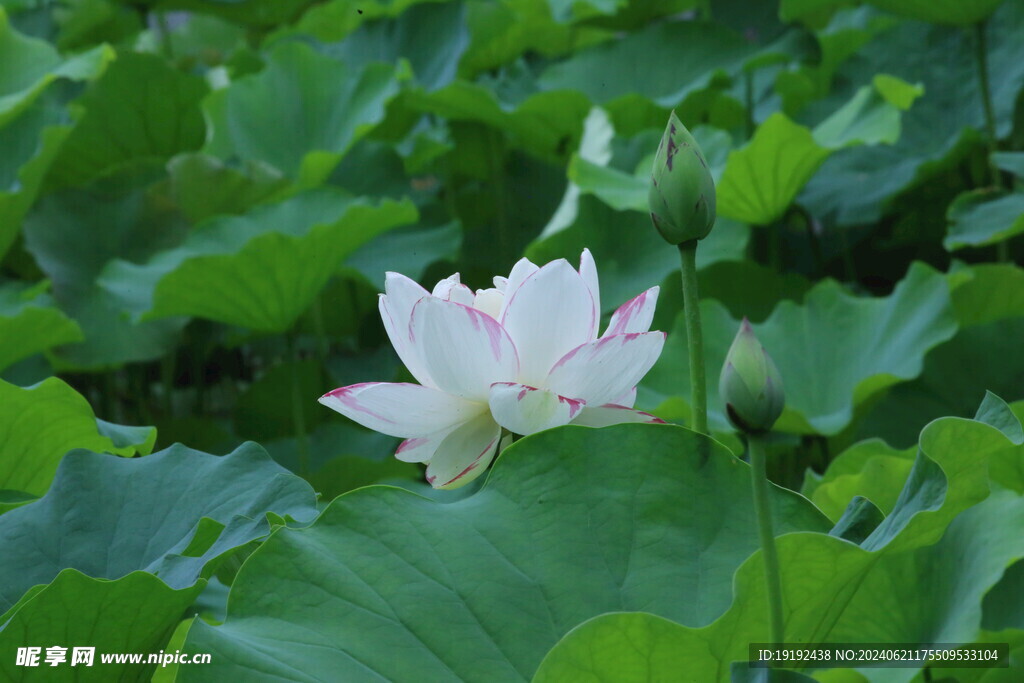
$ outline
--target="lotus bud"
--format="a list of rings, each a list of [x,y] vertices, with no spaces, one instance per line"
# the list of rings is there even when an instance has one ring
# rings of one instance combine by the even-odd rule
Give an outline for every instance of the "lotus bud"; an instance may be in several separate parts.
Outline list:
[[[720,379],[719,390],[728,418],[736,428],[748,434],[758,434],[770,430],[783,411],[785,396],[781,378],[774,363],[757,338],[748,321],[745,317],[727,355]]]
[[[714,183],[707,163],[697,142],[673,112],[658,148],[653,167],[648,199],[651,217],[655,227],[666,241],[676,245],[705,238],[713,227],[716,217],[716,199]]]

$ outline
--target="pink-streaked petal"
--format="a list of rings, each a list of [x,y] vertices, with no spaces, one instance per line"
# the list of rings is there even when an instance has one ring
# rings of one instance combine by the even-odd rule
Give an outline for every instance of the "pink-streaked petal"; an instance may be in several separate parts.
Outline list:
[[[612,400],[608,403],[628,408],[633,408],[637,398],[637,387],[634,386],[631,390]]]
[[[504,292],[507,286],[508,278],[501,276],[494,276],[492,279],[495,288],[500,292]]]
[[[430,294],[433,296],[448,301],[453,301],[465,305],[473,305],[474,295],[471,289],[460,282],[460,274],[456,273],[438,282]]]
[[[487,409],[485,404],[471,402],[435,389],[414,384],[400,383],[363,383],[336,389],[322,396],[318,401],[360,424],[380,433],[402,438],[411,438],[425,436],[466,421]]]
[[[664,332],[646,332],[609,336],[579,346],[563,356],[554,366],[544,386],[560,395],[582,399],[589,405],[602,405],[626,393],[637,384],[656,362],[663,348],[665,337]]]
[[[438,298],[447,299],[451,289],[461,283],[460,274],[455,272],[454,274],[438,282],[431,291],[431,295]]]
[[[513,341],[519,353],[520,365],[519,381],[532,386],[547,386],[544,381],[554,364],[564,355],[576,347],[592,340],[597,319],[590,291],[580,274],[563,258],[549,263],[525,279],[517,289],[511,290],[512,280],[505,293],[506,303],[502,325]]]
[[[428,463],[445,437],[460,425],[456,425],[426,436],[406,439],[399,445],[394,456],[401,461],[413,463]]]
[[[490,289],[485,289],[477,290],[476,295],[473,301],[473,307],[487,314],[496,319],[500,314],[501,307],[504,300],[504,295],[495,287]]]
[[[595,323],[591,338],[592,339],[596,338],[600,319],[601,312],[599,282],[596,265],[590,250],[585,248],[581,255],[579,272],[590,292],[592,297],[595,313],[594,317]]]
[[[516,383],[496,383],[491,387],[489,404],[492,416],[498,424],[516,434],[525,435],[567,424],[577,416],[584,407],[583,402],[563,397],[545,389],[540,389]]]
[[[616,424],[629,423],[650,423],[665,424],[664,420],[645,412],[636,410],[619,405],[607,404],[601,406],[591,407],[585,407],[578,417],[571,424],[593,427],[603,427]]]
[[[430,297],[422,299],[413,310],[410,336],[412,343],[434,381],[441,390],[474,401],[487,402],[491,383],[514,380],[520,371],[515,345],[507,333],[492,317],[471,307]]]
[[[400,359],[414,377],[425,386],[436,387],[418,354],[408,341],[409,325],[413,307],[422,298],[430,295],[427,291],[414,281],[399,273],[387,272],[386,277],[385,294],[379,297],[379,310],[387,335]]]
[[[509,302],[509,296],[519,288],[526,279],[538,271],[539,267],[527,259],[522,257],[514,266],[508,278],[502,278],[504,284],[499,284],[498,278],[495,278],[495,286],[504,293],[505,297],[502,308],[497,319],[502,320]]]
[[[658,297],[660,290],[660,286],[654,286],[620,306],[613,315],[607,329],[602,336],[607,337],[615,335],[649,331],[653,318]]]
[[[454,489],[469,483],[481,475],[493,458],[497,449],[501,434],[501,428],[494,422],[488,412],[471,420],[452,431],[439,444],[430,461],[426,471],[426,480],[436,489]]]
[[[451,288],[446,299],[447,300],[467,306],[473,306],[475,297],[474,293],[467,285],[460,284]]]

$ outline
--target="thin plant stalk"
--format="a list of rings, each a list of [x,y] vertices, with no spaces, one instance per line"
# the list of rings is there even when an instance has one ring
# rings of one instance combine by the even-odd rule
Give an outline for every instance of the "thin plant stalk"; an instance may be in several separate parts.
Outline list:
[[[693,240],[678,245],[681,258],[682,290],[684,301],[684,313],[688,340],[689,362],[691,388],[692,424],[694,430],[703,434],[709,434],[707,419],[707,396],[701,320],[700,315],[696,260],[697,240]]]
[[[997,188],[1001,187],[1001,178],[999,170],[991,155],[997,151],[998,135],[988,71],[987,46],[987,21],[982,21],[975,24],[975,32],[976,36],[975,45],[975,60],[978,71],[979,89],[984,112],[989,151],[989,162],[992,185]]]
[[[291,400],[293,424],[297,447],[299,475],[305,478],[310,472],[310,453],[304,413],[302,406],[304,400],[299,379],[300,374],[297,368],[291,374],[291,389],[292,395]],[[289,356],[293,363],[297,366],[300,361],[296,336],[294,333],[286,335]]]
[[[775,543],[770,505],[768,496],[769,486],[766,470],[766,459],[763,435],[750,435],[748,439],[753,499],[763,561],[770,616],[770,639],[774,643],[784,642],[784,629],[781,581],[778,557]]]
[[[979,91],[983,106],[988,143],[988,159],[992,186],[998,190],[1002,188],[1002,180],[999,168],[993,157],[998,150],[998,133],[989,78],[988,67],[987,41],[988,21],[984,20],[975,24],[975,59],[978,71]],[[1006,241],[1001,241],[996,245],[997,259],[1001,262],[1009,261],[1009,249]]]

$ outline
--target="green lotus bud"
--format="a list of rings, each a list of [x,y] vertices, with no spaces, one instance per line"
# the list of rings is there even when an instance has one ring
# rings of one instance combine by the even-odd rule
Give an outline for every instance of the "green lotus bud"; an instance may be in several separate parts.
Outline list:
[[[708,165],[698,144],[673,111],[660,143],[654,162],[648,200],[652,222],[664,239],[673,245],[706,238],[713,226],[716,216],[716,199],[714,183]]]
[[[745,317],[727,355],[720,379],[719,390],[721,398],[725,404],[726,412],[732,424],[745,433],[754,434],[769,431],[783,411],[785,396],[781,378],[774,363],[757,338],[748,321]]]

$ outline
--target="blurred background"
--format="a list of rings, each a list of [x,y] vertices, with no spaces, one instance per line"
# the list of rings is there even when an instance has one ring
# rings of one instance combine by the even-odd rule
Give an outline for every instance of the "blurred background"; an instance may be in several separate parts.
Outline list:
[[[641,387],[638,406],[684,424],[689,412],[677,253],[654,232],[645,208],[650,163],[672,108],[702,144],[718,183],[719,223],[699,251],[712,383],[738,318],[749,316],[783,372],[792,401],[775,440],[775,480],[798,487],[806,467],[819,471],[843,448],[868,434],[907,448],[925,422],[942,415],[972,415],[988,388],[1010,401],[1024,398],[1024,275],[1018,267],[1024,224],[1024,40],[1024,4],[1016,0],[869,0],[437,0],[0,0],[0,372],[5,410],[37,382],[47,381],[55,411],[100,418],[100,433],[152,442],[153,431],[129,432],[114,425],[154,426],[156,450],[176,442],[221,455],[247,439],[262,443],[277,461],[308,478],[325,498],[377,480],[415,485],[421,469],[392,459],[397,440],[366,431],[316,403],[316,397],[340,385],[407,378],[385,337],[376,306],[386,270],[402,272],[427,286],[456,271],[472,288],[483,288],[524,255],[539,263],[592,249],[599,268],[605,314],[650,285],[663,285],[655,328],[671,332],[664,358]],[[38,497],[47,487],[14,479],[0,486]],[[739,451],[721,415],[712,425]]]

